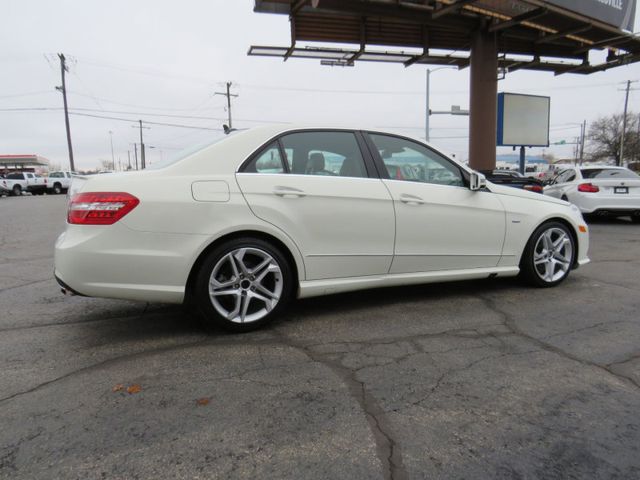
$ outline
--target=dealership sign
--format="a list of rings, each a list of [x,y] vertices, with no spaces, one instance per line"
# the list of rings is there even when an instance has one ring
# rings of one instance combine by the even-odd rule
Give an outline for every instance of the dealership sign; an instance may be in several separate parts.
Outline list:
[[[544,0],[546,4],[557,6],[573,12],[625,30],[633,32],[637,0]],[[535,10],[538,6],[519,0],[476,0],[474,6],[504,15],[514,17]]]
[[[548,3],[553,4],[612,25],[625,30],[633,31],[635,18],[636,0],[547,0]]]

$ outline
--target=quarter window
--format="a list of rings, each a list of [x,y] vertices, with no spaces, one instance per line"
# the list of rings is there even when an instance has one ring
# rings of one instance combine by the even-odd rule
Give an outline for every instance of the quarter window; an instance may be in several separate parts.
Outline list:
[[[290,172],[294,174],[306,175],[354,177],[367,177],[365,165],[359,146],[354,134],[350,132],[317,131],[319,132],[306,132],[294,133],[283,136],[281,140]]]
[[[576,176],[576,174],[574,170],[567,170],[559,174],[555,182],[556,183],[558,184],[565,183],[575,180]]]
[[[249,164],[244,171],[250,173],[280,174],[284,172],[284,166],[277,142],[272,142],[259,153]]]
[[[462,174],[459,168],[443,156],[418,143],[397,137],[377,134],[369,134],[383,162],[390,179],[453,186],[464,186]]]

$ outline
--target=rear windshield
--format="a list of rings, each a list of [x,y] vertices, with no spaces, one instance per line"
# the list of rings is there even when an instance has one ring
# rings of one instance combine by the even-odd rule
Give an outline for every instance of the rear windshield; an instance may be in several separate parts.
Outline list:
[[[202,143],[197,144],[186,148],[169,157],[159,161],[154,161],[153,164],[147,166],[146,169],[160,169],[171,165],[205,148],[222,141],[228,138],[236,132],[232,132],[227,135],[222,134],[222,136],[216,132],[214,138]]]
[[[24,177],[22,173],[10,173],[12,174],[8,174],[6,178],[9,179],[23,179]]]
[[[622,178],[629,179],[633,178],[637,179],[639,177],[634,172],[624,169],[620,169],[604,168],[602,169],[585,169],[581,170],[584,179],[618,179]]]

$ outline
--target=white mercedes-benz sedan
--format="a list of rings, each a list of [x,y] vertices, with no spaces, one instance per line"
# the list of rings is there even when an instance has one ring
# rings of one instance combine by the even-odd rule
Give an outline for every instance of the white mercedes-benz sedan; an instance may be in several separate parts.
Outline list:
[[[640,176],[627,168],[611,166],[593,165],[592,166],[570,167],[560,172],[544,189],[544,194],[565,200],[577,206],[583,214],[617,217],[628,216],[636,223],[640,222]]]
[[[81,295],[196,305],[206,320],[236,332],[255,328],[278,316],[292,299],[368,288],[521,275],[536,287],[552,287],[564,281],[572,269],[588,262],[588,230],[579,210],[565,201],[487,182],[483,176],[417,140],[378,131],[329,128],[271,126],[232,133],[224,139],[180,155],[153,170],[75,178],[71,188],[66,229],[55,245],[55,276],[65,292]]]

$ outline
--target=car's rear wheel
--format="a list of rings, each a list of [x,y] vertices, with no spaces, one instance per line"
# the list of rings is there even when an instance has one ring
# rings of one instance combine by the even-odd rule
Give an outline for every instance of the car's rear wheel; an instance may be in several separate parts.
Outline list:
[[[559,222],[549,222],[538,227],[527,243],[520,265],[522,275],[529,283],[539,287],[553,287],[564,281],[568,276],[575,261],[576,249],[575,242],[568,227],[564,224]]]
[[[61,194],[62,192],[62,187],[59,183],[55,183],[53,187],[53,193],[56,194]]]
[[[210,325],[215,325],[234,332],[243,332],[253,330],[263,326],[281,313],[292,296],[294,279],[291,266],[280,250],[264,240],[253,238],[240,238],[225,243],[217,247],[207,255],[202,263],[195,282],[195,302],[206,323]]]

